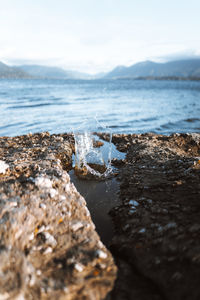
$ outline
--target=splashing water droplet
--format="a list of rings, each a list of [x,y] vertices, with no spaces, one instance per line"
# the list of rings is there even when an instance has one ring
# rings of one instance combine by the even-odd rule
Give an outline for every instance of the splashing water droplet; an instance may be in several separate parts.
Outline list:
[[[78,128],[74,131],[75,145],[75,171],[76,175],[82,178],[89,179],[92,177],[98,179],[104,179],[111,175],[112,171],[111,164],[111,141],[112,137],[111,133],[109,129],[99,124],[99,123],[96,119],[94,120],[85,122]],[[104,149],[103,144],[95,133],[98,129],[98,131],[108,132],[110,137],[110,146]]]

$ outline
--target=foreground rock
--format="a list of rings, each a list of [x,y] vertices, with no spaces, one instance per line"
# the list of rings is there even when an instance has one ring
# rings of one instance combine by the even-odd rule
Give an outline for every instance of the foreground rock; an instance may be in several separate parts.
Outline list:
[[[83,199],[70,182],[66,169],[70,166],[74,142],[71,135],[51,135],[44,133],[13,138],[0,138],[0,299],[103,299],[113,286],[116,270],[111,255],[100,242]],[[106,299],[117,300],[131,299],[146,300],[183,300],[200,300],[200,134],[175,134],[169,137],[151,134],[141,135],[113,135],[113,141],[119,150],[126,152],[126,160],[113,160],[113,164],[119,169],[120,193],[121,205],[114,208],[110,213],[116,229],[110,248],[118,266],[118,275],[114,288]],[[106,134],[100,136],[106,139]]]
[[[70,135],[50,135],[46,133],[38,134],[13,138],[0,138],[0,299],[35,299],[67,299],[104,299],[108,292],[112,289],[115,278],[116,270],[112,257],[100,240],[95,230],[88,210],[85,201],[70,182],[70,179],[65,169],[71,162],[73,140]]]
[[[119,268],[118,277],[115,287],[111,294],[112,300],[135,299],[143,300],[145,299],[196,300],[200,299],[200,134],[175,134],[169,137],[151,134],[143,134],[141,135],[113,135],[113,141],[117,146],[119,150],[127,152],[126,160],[121,162],[115,162],[120,169],[119,179],[121,183],[120,188],[120,196],[122,204],[111,211],[115,227],[115,234],[112,245],[112,252],[115,257]],[[105,139],[107,135],[102,135]]]

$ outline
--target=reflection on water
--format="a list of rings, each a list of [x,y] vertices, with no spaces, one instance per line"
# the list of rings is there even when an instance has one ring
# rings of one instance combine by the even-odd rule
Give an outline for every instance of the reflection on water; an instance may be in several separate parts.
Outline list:
[[[117,193],[119,189],[119,185],[118,181],[114,178],[104,181],[86,180],[78,178],[74,173],[74,170],[71,170],[69,173],[71,180],[74,184],[79,192],[85,199],[93,221],[96,227],[96,229],[102,240],[104,244],[108,245],[112,238],[113,234],[113,227],[111,219],[108,213],[113,207],[119,204],[119,199]]]

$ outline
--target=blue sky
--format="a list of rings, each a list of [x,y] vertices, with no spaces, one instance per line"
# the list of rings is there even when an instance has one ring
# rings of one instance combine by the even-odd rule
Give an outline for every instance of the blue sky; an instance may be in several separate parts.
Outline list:
[[[0,61],[10,64],[35,63],[39,64],[60,66],[69,69],[92,73],[107,71],[118,65],[130,65],[136,62],[151,59],[157,61],[162,61],[200,55],[200,0],[170,0],[166,1],[152,0],[47,0],[0,0]]]

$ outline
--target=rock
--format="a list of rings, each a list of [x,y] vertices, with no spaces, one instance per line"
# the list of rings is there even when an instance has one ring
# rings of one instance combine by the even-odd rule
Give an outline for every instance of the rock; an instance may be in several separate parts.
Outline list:
[[[11,138],[5,137],[0,138],[0,158],[1,162],[0,189],[0,299],[28,299],[46,299],[50,300],[57,299],[103,299],[112,288],[116,277],[116,268],[111,254],[100,241],[99,237],[96,232],[84,199],[70,182],[70,178],[65,170],[71,161],[72,149],[70,145],[73,141],[70,135],[51,136],[46,133]]]
[[[178,299],[195,300],[200,299],[200,288],[199,284],[200,272],[200,239],[199,235],[200,225],[200,209],[199,205],[200,185],[200,144],[200,134],[175,134],[168,136],[150,134],[113,134],[113,141],[119,150],[126,152],[126,158],[122,161],[112,160],[117,170],[120,187],[119,195],[121,203],[110,212],[115,228],[115,232],[110,249],[118,267],[117,279],[112,290],[116,274],[116,268],[110,253],[101,242],[95,231],[85,201],[71,183],[66,171],[71,164],[71,157],[74,150],[74,141],[72,135],[51,135],[45,133],[13,138],[0,138],[0,161],[7,165],[0,174],[0,299],[103,299],[110,290],[111,292],[106,299],[113,300],[139,299],[144,300]],[[100,137],[109,141],[109,136],[101,132]]]
[[[190,227],[189,231],[192,233],[199,231],[200,231],[200,224],[194,224]]]
[[[111,248],[118,266],[118,277],[114,289],[111,294],[111,300],[134,299],[160,299],[195,300],[200,299],[200,287],[199,283],[200,273],[199,265],[200,261],[200,200],[200,170],[199,166],[200,148],[200,134],[175,134],[168,136],[150,134],[134,135],[113,135],[113,140],[117,148],[127,151],[125,165],[119,165],[120,194],[121,204],[118,208],[114,208],[111,213],[115,227],[115,235],[113,239]]]

